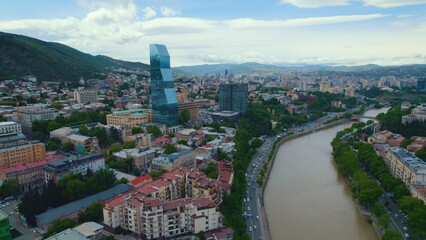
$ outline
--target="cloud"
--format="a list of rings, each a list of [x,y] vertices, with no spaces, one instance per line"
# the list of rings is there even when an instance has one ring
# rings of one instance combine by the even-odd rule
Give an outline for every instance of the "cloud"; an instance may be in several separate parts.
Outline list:
[[[281,0],[280,3],[283,4],[290,4],[299,8],[316,8],[330,6],[338,6],[347,5],[349,4],[348,0]]]
[[[345,15],[337,16],[319,17],[305,18],[282,20],[257,20],[249,18],[243,18],[232,20],[224,21],[229,27],[234,29],[243,28],[278,28],[289,27],[310,26],[330,24],[350,22],[363,21],[381,18],[388,16],[384,14],[368,14],[364,15]]]
[[[210,29],[215,27],[217,22],[213,21],[209,21],[201,19],[177,17],[171,18],[158,18],[143,22],[140,23],[142,29],[146,34],[151,35],[176,34],[191,33],[203,31]]]
[[[176,9],[165,7],[161,7],[161,9],[160,9],[163,16],[168,17],[172,17],[178,15],[182,14],[180,13],[182,12],[178,9]]]
[[[146,19],[154,17],[158,14],[156,12],[153,8],[149,7],[146,7],[142,9],[143,15],[144,13],[144,18]]]
[[[398,7],[402,6],[413,5],[426,4],[426,0],[363,0],[366,6],[373,6],[381,8],[387,8]]]

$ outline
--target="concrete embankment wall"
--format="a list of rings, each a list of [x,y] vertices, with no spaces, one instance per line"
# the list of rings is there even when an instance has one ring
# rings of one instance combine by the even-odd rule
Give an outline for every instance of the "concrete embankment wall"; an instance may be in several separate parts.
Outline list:
[[[312,131],[305,131],[303,132],[297,133],[282,139],[277,144],[272,157],[271,162],[266,169],[264,179],[264,183],[261,188],[258,188],[257,193],[259,197],[260,203],[259,214],[260,214],[264,240],[272,240],[270,232],[268,220],[266,214],[264,203],[264,194],[270,175],[272,169],[274,164],[277,152],[280,146],[286,142],[312,133]],[[315,131],[319,131],[337,126],[351,121],[348,119],[343,119],[317,128],[316,127]]]

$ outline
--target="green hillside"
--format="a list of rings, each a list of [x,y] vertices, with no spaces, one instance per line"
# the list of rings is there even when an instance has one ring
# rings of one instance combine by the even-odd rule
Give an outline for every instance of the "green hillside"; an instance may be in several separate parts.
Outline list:
[[[24,36],[0,32],[0,80],[11,79],[26,75],[35,75],[39,81],[76,82],[82,77],[86,79],[103,75],[106,67],[125,68],[131,69],[138,68],[148,70],[149,66],[142,63],[127,62],[100,55],[96,56],[81,52],[75,49],[59,43],[47,42]]]

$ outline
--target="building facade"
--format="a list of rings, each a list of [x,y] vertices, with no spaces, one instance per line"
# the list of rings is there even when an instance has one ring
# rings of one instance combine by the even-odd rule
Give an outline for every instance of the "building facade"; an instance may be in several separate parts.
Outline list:
[[[189,101],[185,102],[179,102],[178,105],[178,113],[179,115],[183,113],[182,112],[186,110],[189,112],[191,121],[199,121],[200,117],[200,113],[199,108],[200,108],[200,104],[196,102],[192,102]]]
[[[385,164],[386,164],[391,174],[396,177],[401,179],[405,183],[407,187],[414,184],[426,184],[426,163],[417,157],[412,153],[402,148],[392,147],[386,148],[386,153],[384,157]]]
[[[204,198],[198,199],[193,199],[187,198],[164,202],[152,197],[145,197],[141,196],[130,196],[124,199],[117,199],[106,204],[103,210],[104,220],[104,224],[111,227],[119,227],[132,232],[137,236],[143,239],[171,239],[190,234],[194,234],[202,231],[204,232],[216,229],[222,226],[223,217],[218,210],[217,206],[213,201]]]
[[[103,154],[88,154],[83,156],[74,156],[67,158],[54,161],[47,163],[44,168],[44,178],[46,185],[52,178],[56,182],[64,176],[70,173],[79,173],[85,176],[89,168],[93,173],[101,169],[105,168],[105,160]]]
[[[42,160],[45,156],[45,144],[38,141],[30,141],[23,144],[16,145],[3,148],[0,149],[0,167],[4,167],[7,168],[15,166],[19,164],[36,162]]]
[[[80,90],[74,91],[74,99],[80,104],[84,104],[88,103],[97,102],[98,98],[97,93],[97,91],[92,89],[82,89],[84,90]]]
[[[107,125],[116,125],[134,127],[140,125],[138,124],[143,124],[148,123],[149,119],[148,114],[144,112],[141,110],[124,110],[126,111],[121,111],[113,112],[113,113],[106,116]]]
[[[0,138],[3,137],[13,135],[21,134],[22,132],[21,125],[15,122],[14,122],[8,121],[10,122],[0,122]]]
[[[220,111],[232,111],[241,113],[245,113],[247,109],[248,89],[248,85],[243,83],[239,84],[232,83],[230,84],[221,84],[219,87],[219,101]]]
[[[174,87],[174,82],[170,66],[170,57],[165,45],[155,44],[150,44],[150,64],[151,86],[151,98],[153,122],[163,124],[167,126],[173,126],[178,124],[178,105]]]
[[[32,123],[33,121],[38,120],[46,120],[55,119],[58,115],[59,117],[59,110],[51,108],[33,108],[30,106],[23,108],[19,107],[19,111],[15,112],[12,118],[13,121],[18,122],[19,122],[20,119],[20,124],[21,124],[23,128],[31,129]]]

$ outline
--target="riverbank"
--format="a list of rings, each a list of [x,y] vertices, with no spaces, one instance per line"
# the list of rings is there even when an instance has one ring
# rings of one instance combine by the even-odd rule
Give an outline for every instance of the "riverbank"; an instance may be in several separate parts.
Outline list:
[[[265,209],[264,202],[264,194],[270,175],[272,169],[274,164],[277,152],[280,146],[286,142],[293,140],[297,138],[305,136],[312,133],[314,131],[319,131],[331,128],[351,121],[348,119],[343,119],[338,121],[327,124],[314,129],[315,130],[300,132],[283,138],[278,142],[276,142],[275,147],[272,152],[271,163],[267,167],[265,171],[264,182],[261,188],[257,188],[257,195],[259,199],[259,213],[261,228],[263,233],[264,239],[268,240],[272,239],[271,237],[268,220]]]

